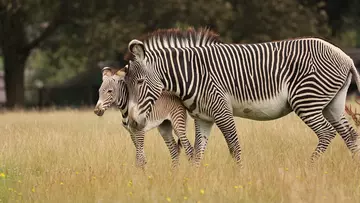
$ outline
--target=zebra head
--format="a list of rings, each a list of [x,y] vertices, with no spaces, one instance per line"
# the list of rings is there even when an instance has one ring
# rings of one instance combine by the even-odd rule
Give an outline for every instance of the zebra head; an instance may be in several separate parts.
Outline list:
[[[159,76],[155,72],[153,66],[147,59],[145,55],[145,46],[141,41],[137,40],[132,40],[128,46],[129,51],[134,55],[133,59],[129,61],[128,67],[125,69],[126,73],[125,80],[128,88],[129,94],[129,122],[131,127],[137,129],[141,129],[141,127],[145,125],[147,116],[151,111],[153,105],[160,96],[163,89],[163,85]]]
[[[123,70],[118,70],[114,68],[106,67],[105,66],[102,70],[102,83],[99,89],[99,98],[94,110],[94,113],[99,116],[102,116],[104,113],[111,105],[116,103],[116,105],[120,107],[120,108],[125,106],[127,104],[127,100],[126,95],[120,95],[126,93],[127,89],[126,90],[126,85],[124,81],[124,74]]]

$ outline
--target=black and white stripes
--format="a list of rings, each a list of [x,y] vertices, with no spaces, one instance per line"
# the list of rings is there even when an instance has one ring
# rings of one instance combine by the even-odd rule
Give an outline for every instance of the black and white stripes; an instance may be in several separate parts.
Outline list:
[[[117,106],[122,114],[122,123],[124,128],[127,129],[130,134],[136,150],[136,165],[143,168],[146,163],[146,159],[144,149],[144,137],[146,132],[156,127],[157,127],[169,150],[172,161],[172,166],[175,167],[178,165],[180,152],[180,145],[174,140],[173,133],[173,129],[177,136],[182,147],[184,148],[189,160],[191,160],[193,156],[193,149],[186,135],[186,125],[187,115],[185,107],[182,105],[180,100],[175,96],[169,93],[165,92],[162,93],[153,108],[154,110],[148,115],[147,122],[142,126],[136,126],[136,128],[132,128],[129,122],[129,113],[128,108],[129,104],[128,99],[128,90],[124,78],[124,73],[120,70],[116,73],[117,70],[113,68],[106,68],[102,70],[103,74],[103,81],[99,90],[99,99],[94,111],[98,116],[102,116],[107,109],[112,105]]]
[[[179,97],[194,118],[197,131],[196,140],[207,139],[211,127],[210,123],[215,123],[223,133],[228,144],[230,152],[239,164],[241,151],[235,126],[233,116],[237,116],[257,120],[270,120],[282,117],[293,111],[319,136],[319,144],[314,153],[314,158],[325,150],[333,137],[334,131],[338,131],[347,143],[345,132],[338,127],[344,109],[346,93],[348,86],[347,82],[353,75],[359,85],[359,76],[350,57],[333,45],[323,40],[316,38],[303,38],[254,44],[228,44],[220,42],[214,33],[202,30],[201,32],[185,31],[180,35],[178,31],[170,30],[160,34],[156,32],[143,41],[134,40],[129,43],[129,51],[134,55],[126,74],[126,78],[131,102],[130,111],[134,113],[131,119],[141,123],[146,117],[155,101],[163,90],[170,91]],[[196,149],[204,150],[206,146],[198,146],[195,142],[196,157],[198,162],[202,157],[203,153]],[[351,126],[347,126],[347,134],[354,133]],[[213,39],[209,41],[194,42],[194,39]],[[350,149],[359,148],[358,144],[353,144]],[[356,135],[352,135],[353,141],[358,139]]]

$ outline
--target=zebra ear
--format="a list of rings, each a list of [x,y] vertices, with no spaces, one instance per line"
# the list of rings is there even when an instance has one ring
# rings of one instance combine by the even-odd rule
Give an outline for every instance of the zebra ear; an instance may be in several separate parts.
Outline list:
[[[111,67],[107,66],[103,68],[102,67],[102,71],[103,79],[102,77],[103,81],[106,77],[110,77],[117,73],[118,70],[119,72],[119,68]]]
[[[116,72],[117,77],[118,76],[123,77],[125,76],[125,69],[124,68],[119,70]]]
[[[128,44],[128,48],[131,53],[134,54],[137,59],[142,60],[145,58],[145,48],[143,42],[142,42],[138,40],[134,39]]]
[[[110,67],[104,67],[103,69],[102,67],[102,72],[103,76],[111,76],[112,74],[112,68]]]

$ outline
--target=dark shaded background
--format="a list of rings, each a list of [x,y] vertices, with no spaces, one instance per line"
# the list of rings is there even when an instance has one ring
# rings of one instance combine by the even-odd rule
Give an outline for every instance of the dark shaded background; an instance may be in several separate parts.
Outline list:
[[[97,99],[97,90],[101,82],[101,74],[98,65],[99,61],[117,61],[121,65],[125,64],[122,57],[130,40],[159,28],[209,27],[220,34],[223,41],[237,43],[252,43],[304,36],[317,36],[336,44],[352,57],[360,69],[360,30],[360,0],[254,0],[250,1],[238,0],[90,0],[0,0],[0,103],[9,108],[17,107],[58,106],[93,106]],[[357,88],[352,85],[351,91]]]

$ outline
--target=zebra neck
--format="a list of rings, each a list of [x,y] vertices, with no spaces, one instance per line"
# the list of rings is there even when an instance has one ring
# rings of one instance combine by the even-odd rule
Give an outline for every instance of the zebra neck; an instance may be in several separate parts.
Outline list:
[[[118,106],[119,109],[122,115],[122,123],[124,126],[128,126],[128,107],[126,104],[125,108],[120,108],[120,106]]]
[[[189,49],[186,52],[182,49],[173,48],[172,51],[178,53],[176,54],[167,55],[155,54],[149,57],[150,61],[149,62],[154,65],[151,66],[153,70],[151,71],[159,81],[163,84],[164,90],[171,92],[180,98],[186,97],[190,92],[193,88],[188,88],[191,86],[196,84],[192,82],[199,80],[199,75],[194,74],[194,70],[199,63],[198,58],[195,53]]]
[[[116,98],[115,104],[120,111],[122,115],[122,121],[123,125],[127,126],[128,124],[128,92],[125,84],[123,82],[120,86],[120,87],[117,92],[118,92],[118,94]]]

